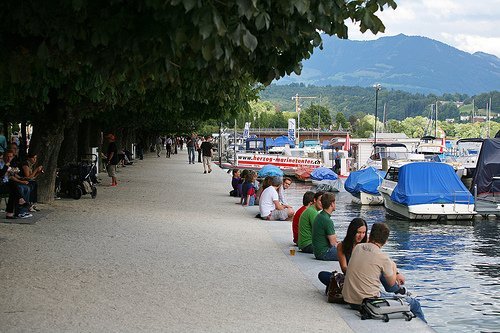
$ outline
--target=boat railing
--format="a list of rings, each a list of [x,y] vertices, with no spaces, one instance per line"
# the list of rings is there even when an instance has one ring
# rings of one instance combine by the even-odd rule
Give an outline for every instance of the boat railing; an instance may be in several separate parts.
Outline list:
[[[454,201],[453,199],[454,205],[454,209],[456,212],[456,205],[459,204],[467,204],[468,208],[469,210],[470,208],[470,206],[473,205],[473,201],[472,203],[471,200],[473,197],[474,196],[471,196],[469,191],[454,191]],[[458,194],[459,195],[465,195],[467,198],[467,200],[463,200],[457,199]]]

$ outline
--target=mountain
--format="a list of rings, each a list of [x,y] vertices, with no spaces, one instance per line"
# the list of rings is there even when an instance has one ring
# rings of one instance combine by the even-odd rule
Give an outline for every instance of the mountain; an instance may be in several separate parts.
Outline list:
[[[338,85],[367,87],[379,82],[383,87],[391,89],[398,89],[410,92],[442,94],[447,93],[465,93],[470,95],[500,89],[500,59],[496,56],[480,52],[472,54],[462,51],[441,42],[424,37],[400,35],[380,38],[372,41],[364,41],[342,40],[335,37],[323,36],[323,50],[316,49],[310,59],[303,61],[303,67],[301,76],[294,75],[277,80],[277,84],[301,83],[322,86],[330,85],[334,86]]]

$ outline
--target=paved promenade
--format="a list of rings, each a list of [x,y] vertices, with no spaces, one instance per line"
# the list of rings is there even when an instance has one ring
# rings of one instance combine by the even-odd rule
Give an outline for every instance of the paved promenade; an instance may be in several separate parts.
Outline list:
[[[387,324],[376,321],[361,321],[353,311],[327,303],[315,278],[319,268],[332,269],[331,263],[326,264],[298,255],[288,256],[290,225],[287,221],[267,223],[253,218],[254,212],[234,204],[235,199],[228,196],[230,177],[226,172],[215,167],[211,174],[203,174],[202,164],[188,165],[185,151],[168,159],[151,155],[129,167],[119,169],[119,187],[108,187],[109,179],[101,173],[102,185],[98,189],[97,199],[93,200],[88,195],[79,200],[64,199],[44,208],[43,215],[32,225],[0,224],[0,332],[135,332],[140,331],[185,332],[336,332],[366,331],[378,324],[386,331],[421,331],[429,328],[416,319],[409,323],[394,320]]]

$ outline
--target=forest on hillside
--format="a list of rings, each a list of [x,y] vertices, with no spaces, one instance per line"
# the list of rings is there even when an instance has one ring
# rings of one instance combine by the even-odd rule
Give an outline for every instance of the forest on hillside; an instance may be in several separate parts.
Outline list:
[[[286,112],[295,112],[295,101],[291,98],[297,95],[302,96],[317,97],[313,99],[307,99],[301,100],[301,108],[305,108],[313,104],[323,106],[330,110],[333,116],[340,111],[348,118],[353,116],[359,119],[365,115],[375,113],[375,89],[367,87],[333,86],[319,86],[300,84],[279,85],[273,84],[260,91],[260,101],[269,101],[274,105],[277,111]],[[453,119],[459,121],[461,112],[460,108],[461,102],[465,105],[471,104],[474,99],[475,114],[483,114],[491,97],[491,111],[496,114],[500,113],[500,91],[494,91],[473,96],[465,94],[446,94],[439,96],[432,94],[427,95],[414,93],[410,93],[399,90],[391,90],[382,88],[378,94],[378,117],[382,120],[384,107],[386,111],[386,120],[403,120],[409,117],[424,116],[428,118],[437,101],[438,107],[438,120]]]

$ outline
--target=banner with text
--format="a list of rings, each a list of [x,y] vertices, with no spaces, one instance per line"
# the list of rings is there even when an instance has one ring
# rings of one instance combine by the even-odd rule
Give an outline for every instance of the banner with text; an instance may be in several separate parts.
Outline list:
[[[251,123],[250,122],[246,122],[245,125],[243,135],[243,139],[245,139],[246,140],[249,136],[249,131]]]
[[[296,130],[295,121],[296,121],[293,117],[292,119],[288,119],[288,136],[289,140],[295,142],[296,140]]]

